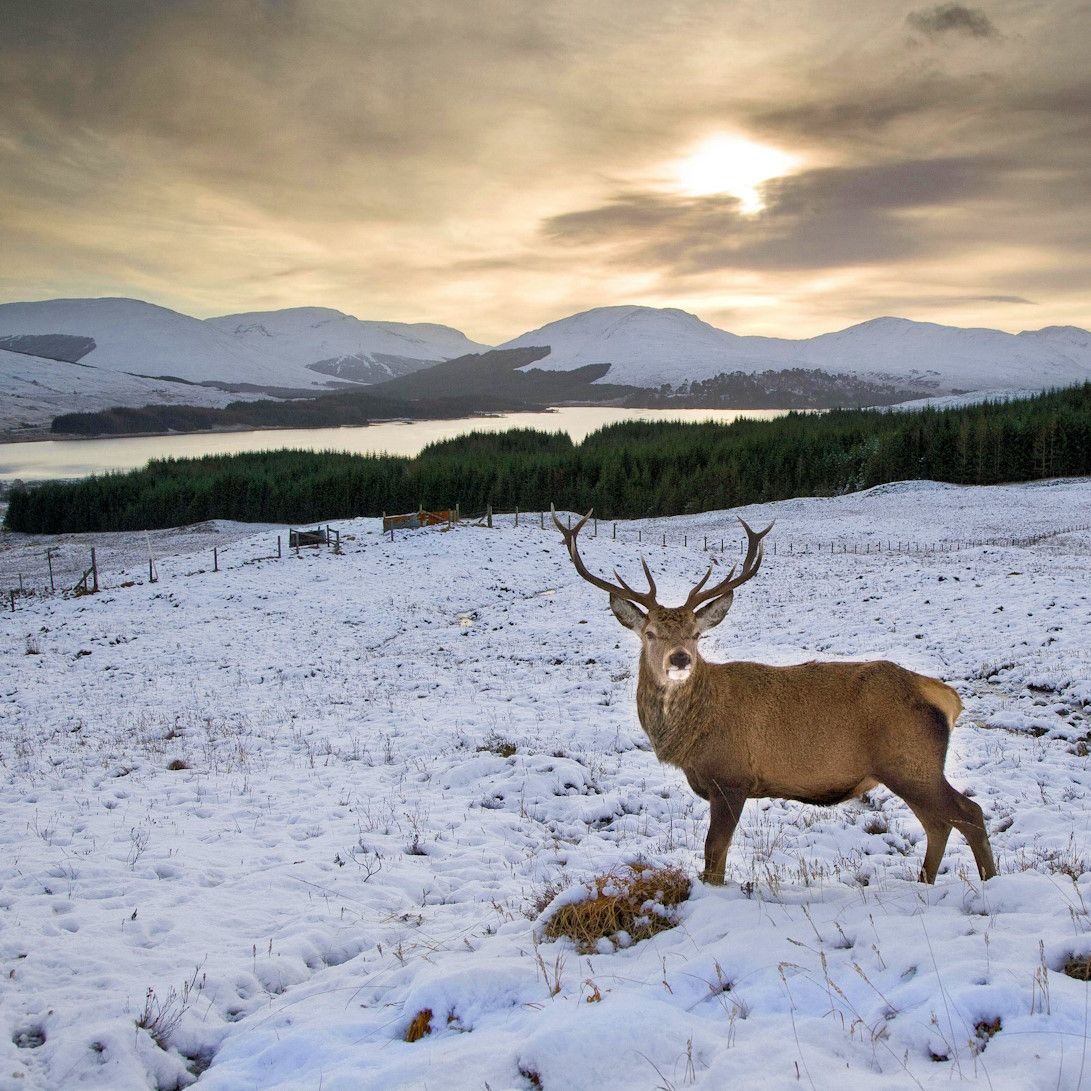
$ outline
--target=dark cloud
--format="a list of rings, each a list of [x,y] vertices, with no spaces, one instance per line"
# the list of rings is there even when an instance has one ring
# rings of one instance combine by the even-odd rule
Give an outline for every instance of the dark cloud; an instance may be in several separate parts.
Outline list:
[[[985,13],[979,9],[970,8],[954,3],[945,3],[929,9],[911,12],[906,16],[906,22],[914,29],[930,37],[954,33],[981,39],[1000,37],[999,32]]]
[[[668,268],[681,274],[727,268],[804,269],[901,260],[943,243],[929,237],[919,217],[906,218],[904,212],[935,209],[983,196],[992,190],[1003,163],[955,159],[921,160],[869,167],[814,170],[770,183],[762,191],[767,206],[757,215],[744,214],[734,197],[687,198],[657,193],[627,193],[600,207],[550,217],[542,226],[548,238],[569,245],[608,246],[615,263]]]

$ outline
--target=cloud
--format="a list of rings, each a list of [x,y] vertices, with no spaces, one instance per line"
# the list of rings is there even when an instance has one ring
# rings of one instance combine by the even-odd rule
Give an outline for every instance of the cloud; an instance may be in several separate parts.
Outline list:
[[[743,214],[736,199],[724,197],[687,198],[660,193],[634,192],[620,194],[604,205],[550,217],[541,225],[545,237],[568,246],[606,247],[612,264],[641,264],[686,274],[717,269],[811,269],[874,262],[900,261],[929,248],[944,248],[943,238],[930,237],[923,214],[987,194],[1004,165],[996,161],[950,158],[933,160],[914,160],[875,166],[813,170],[768,183],[762,191],[767,207],[758,215]]]
[[[199,314],[314,303],[376,318],[441,320],[493,341],[584,307],[633,301],[719,310],[735,308],[733,291],[762,302],[762,321],[782,332],[879,299],[944,297],[953,312],[1025,307],[1011,297],[1032,296],[1050,321],[1087,321],[1089,229],[1078,213],[1091,188],[1091,84],[1083,74],[1091,17],[1085,0],[1053,0],[1043,5],[845,5],[838,0],[771,6],[764,0],[584,0],[511,4],[509,0],[231,0],[7,0],[0,39],[0,296],[134,294]],[[766,212],[749,218],[728,198],[686,199],[667,193],[663,179],[702,140],[719,132],[745,136],[795,154],[808,169],[766,186]],[[987,48],[906,48],[907,29],[918,38]],[[1003,9],[1002,35],[989,17]],[[756,322],[750,302],[737,311]]]
[[[1000,34],[986,14],[979,9],[970,8],[954,3],[945,3],[929,9],[911,12],[906,16],[906,22],[914,29],[930,37],[936,37],[953,33],[980,39],[999,38]]]

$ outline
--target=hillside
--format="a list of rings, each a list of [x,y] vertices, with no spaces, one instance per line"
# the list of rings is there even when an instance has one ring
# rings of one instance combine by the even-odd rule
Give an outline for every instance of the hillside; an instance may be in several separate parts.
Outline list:
[[[365,321],[329,308],[307,307],[227,315],[205,320],[206,324],[246,349],[293,366],[301,366],[317,374],[356,383],[380,382],[450,358],[486,350],[488,346],[477,344],[455,329],[437,324],[419,323],[413,324]]]
[[[1054,327],[1015,334],[986,329],[963,329],[896,318],[878,318],[846,329],[801,340],[733,335],[680,310],[629,306],[600,308],[574,315],[521,335],[500,347],[550,345],[551,354],[541,367],[560,370],[608,361],[610,382],[653,388],[667,384],[676,387],[733,372],[754,373],[792,369],[809,369],[912,388],[924,395],[986,389],[1027,388],[1042,389],[1091,379],[1091,333],[1074,327]]]

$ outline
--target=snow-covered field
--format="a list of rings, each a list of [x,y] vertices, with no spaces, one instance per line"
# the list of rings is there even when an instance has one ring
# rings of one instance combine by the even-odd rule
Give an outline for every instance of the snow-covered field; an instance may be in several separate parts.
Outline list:
[[[636,642],[572,569],[555,533],[529,525],[401,533],[393,544],[365,520],[339,524],[347,552],[241,563],[267,550],[268,529],[224,546],[221,573],[196,572],[185,534],[158,543],[160,579],[85,598],[24,601],[0,626],[0,1089],[185,1087],[194,1077],[207,1089],[338,1088],[849,1088],[1090,1086],[1088,985],[1059,972],[1067,956],[1091,953],[1091,654],[1091,532],[1053,536],[1025,548],[978,547],[934,555],[771,554],[723,624],[706,638],[705,656],[789,663],[815,658],[887,658],[951,681],[967,705],[948,759],[949,778],[983,805],[1001,874],[983,886],[957,833],[935,888],[916,883],[924,836],[909,811],[886,791],[833,809],[751,800],[729,856],[727,888],[695,887],[676,928],[629,947],[591,956],[536,938],[533,903],[549,885],[570,886],[629,860],[677,863],[696,876],[708,807],[650,753],[635,717]],[[1088,521],[1091,479],[985,489],[907,483],[834,499],[789,501],[741,511],[756,522],[775,515],[780,540],[1021,537]],[[706,564],[699,548],[648,546],[649,532],[736,537],[731,513],[619,526],[620,540],[588,539],[582,553],[595,569],[639,573],[638,527],[664,600],[679,600]],[[406,1043],[409,1021],[432,1009],[434,1034]]]

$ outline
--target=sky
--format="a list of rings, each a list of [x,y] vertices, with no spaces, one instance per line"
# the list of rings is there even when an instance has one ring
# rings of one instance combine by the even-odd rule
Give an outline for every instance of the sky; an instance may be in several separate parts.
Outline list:
[[[370,319],[443,322],[491,344],[580,310],[618,304],[680,307],[732,332],[804,337],[883,315],[1015,331],[1055,324],[1091,325],[1091,68],[1091,6],[1084,1],[914,4],[873,0],[386,0],[0,0],[0,302],[77,296],[131,295],[199,316],[319,304]]]

